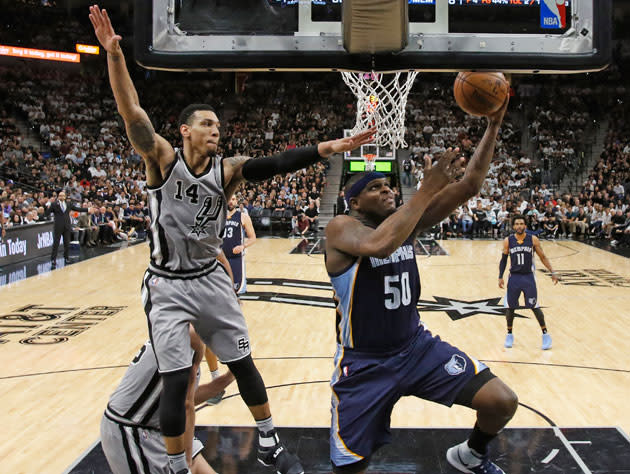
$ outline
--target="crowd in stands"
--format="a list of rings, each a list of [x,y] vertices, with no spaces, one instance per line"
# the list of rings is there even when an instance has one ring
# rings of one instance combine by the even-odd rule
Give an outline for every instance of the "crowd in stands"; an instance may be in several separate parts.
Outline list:
[[[583,86],[578,78],[567,87],[566,81],[542,79],[518,83],[497,142],[495,157],[481,193],[440,224],[439,236],[501,237],[509,231],[509,217],[517,212],[528,215],[530,229],[544,236],[603,238],[627,243],[629,163],[630,143],[621,66],[615,66],[601,76],[597,86]],[[148,219],[145,195],[146,178],[140,156],[130,146],[113,100],[104,65],[98,61],[75,70],[36,67],[27,62],[0,67],[0,200],[7,225],[23,225],[46,218],[46,204],[63,188],[70,199],[98,210],[81,222],[93,230],[85,236],[85,245],[144,236]],[[178,113],[185,105],[196,102],[213,104],[222,120],[220,156],[246,155],[260,159],[277,152],[342,136],[354,123],[355,99],[336,75],[258,74],[240,83],[235,95],[231,75],[201,75],[147,72],[132,68],[141,103],[151,117],[156,131],[176,146],[180,143]],[[407,106],[407,137],[410,158],[403,163],[402,184],[421,183],[423,155],[436,155],[455,145],[470,159],[485,129],[485,120],[466,115],[454,104],[450,87],[452,76],[427,76],[412,91]],[[259,183],[242,185],[236,192],[242,209],[250,214],[256,227],[277,225],[299,235],[318,231],[321,196],[327,182],[325,163]],[[604,110],[610,118],[605,150],[581,188],[564,194],[556,191],[562,178],[583,165]],[[23,120],[38,134],[41,144],[25,144],[15,119]],[[20,22],[3,35],[21,37]],[[41,8],[37,17],[44,22],[50,9]],[[69,22],[62,27],[77,27]]]
[[[519,84],[497,141],[495,156],[480,194],[461,206],[433,231],[441,238],[458,237],[505,237],[510,231],[510,217],[518,213],[527,216],[529,229],[545,238],[609,239],[613,245],[630,245],[630,142],[627,138],[630,126],[626,120],[626,91],[621,82],[618,66],[614,65],[603,77],[598,86],[583,85],[578,77],[573,86],[560,87],[561,81],[550,79],[545,83]],[[409,157],[402,162],[401,183],[421,185],[423,156],[443,152],[447,146],[459,146],[463,154],[469,159],[484,130],[485,122],[463,114],[453,106],[448,90],[438,84],[427,84],[410,97],[408,139],[411,144]],[[604,110],[610,119],[610,126],[604,150],[590,175],[579,189],[560,193],[557,185],[567,173],[577,174],[585,164],[588,152],[587,145],[594,137]],[[526,141],[532,150],[523,149],[522,133],[527,133]],[[514,125],[519,120],[526,119],[524,128]],[[611,104],[617,104],[615,109],[607,108]]]
[[[0,115],[0,177],[4,180],[0,188],[0,201],[8,225],[21,225],[44,219],[46,203],[64,189],[69,199],[98,209],[91,217],[91,225],[106,225],[113,230],[99,233],[99,240],[106,243],[144,234],[134,220],[140,216],[146,224],[148,213],[146,206],[144,165],[127,140],[104,71],[73,73],[52,69],[39,69],[26,65],[0,68],[0,96],[6,99]],[[177,147],[181,142],[177,122],[179,110],[191,102],[213,103],[221,118],[221,145],[218,152],[222,156],[245,155],[260,159],[277,152],[341,136],[352,118],[352,110],[340,115],[336,109],[340,101],[352,102],[350,92],[338,87],[326,88],[326,81],[315,84],[261,78],[237,95],[228,94],[224,80],[199,80],[195,78],[164,74],[158,80],[152,76],[137,79],[141,103],[151,117],[158,132]],[[244,183],[237,191],[242,208],[251,213],[255,225],[268,226],[273,222],[297,233],[300,221],[307,219],[312,233],[318,230],[318,211],[326,181],[327,163],[318,165],[256,184]],[[15,123],[15,116],[24,121],[39,135],[41,146],[26,146]],[[303,94],[305,88],[313,87],[313,93],[306,102]],[[85,243],[94,243],[88,236]]]

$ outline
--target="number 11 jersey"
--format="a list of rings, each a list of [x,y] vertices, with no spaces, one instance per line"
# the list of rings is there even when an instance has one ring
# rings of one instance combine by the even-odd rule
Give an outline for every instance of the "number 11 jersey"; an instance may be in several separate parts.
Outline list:
[[[360,257],[346,270],[337,274],[329,274],[333,288],[336,305],[336,321],[337,343],[345,348],[365,352],[391,352],[404,346],[416,335],[420,320],[416,305],[420,296],[420,281],[413,243],[411,236],[395,251],[389,257],[382,259],[374,257]]]

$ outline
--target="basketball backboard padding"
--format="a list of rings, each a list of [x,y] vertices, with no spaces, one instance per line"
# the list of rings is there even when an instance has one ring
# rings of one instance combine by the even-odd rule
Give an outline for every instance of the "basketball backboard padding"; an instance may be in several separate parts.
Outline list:
[[[224,19],[223,31],[204,31],[204,24],[196,25],[198,32],[182,30],[185,18],[178,17],[178,4],[187,3],[180,0],[135,0],[135,61],[147,68],[169,70],[232,71],[281,70],[327,71],[385,71],[408,70],[433,71],[484,70],[517,73],[565,73],[601,70],[611,61],[612,0],[568,0],[566,23],[555,29],[544,29],[538,22],[538,10],[542,21],[544,4],[552,0],[521,0],[532,3],[527,7],[492,7],[448,4],[452,0],[409,0],[409,18],[408,44],[400,53],[350,54],[344,48],[340,11],[326,10],[331,17],[322,16],[320,3],[335,6],[327,0],[264,0],[264,10],[280,19],[281,31],[247,31],[246,22],[237,19],[250,13],[239,10],[238,2],[230,2],[234,7],[228,19],[214,18],[216,26]],[[217,1],[194,2],[212,8]],[[498,20],[521,19],[511,25]],[[230,34],[231,29],[240,30],[238,34]],[[338,12],[340,21],[333,21]],[[466,18],[475,19],[467,23]],[[214,8],[215,13],[223,10]]]
[[[408,5],[407,0],[344,0],[342,9],[343,43],[345,50],[352,54],[397,52],[405,48],[408,43]]]

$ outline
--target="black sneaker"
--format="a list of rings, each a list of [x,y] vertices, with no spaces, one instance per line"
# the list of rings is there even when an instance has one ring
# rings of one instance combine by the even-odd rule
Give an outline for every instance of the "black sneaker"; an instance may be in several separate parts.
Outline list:
[[[270,447],[265,447],[259,446],[258,451],[257,458],[260,463],[268,467],[273,466],[277,473],[278,474],[304,474],[304,470],[297,456],[289,452],[279,440],[274,431],[267,433],[268,436],[275,438],[275,444]]]

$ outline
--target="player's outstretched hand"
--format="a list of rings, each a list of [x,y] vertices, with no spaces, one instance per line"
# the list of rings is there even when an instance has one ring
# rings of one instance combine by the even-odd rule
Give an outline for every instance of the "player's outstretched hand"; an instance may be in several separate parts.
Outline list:
[[[464,162],[464,158],[456,158],[459,152],[459,148],[448,148],[439,158],[436,164],[432,166],[431,159],[427,154],[424,158],[425,162],[424,173],[424,178],[422,182],[422,187],[429,187],[434,192],[438,192],[451,182],[455,180],[461,173]]]
[[[369,143],[373,140],[373,136],[376,132],[376,128],[371,128],[365,131],[349,137],[330,141],[322,142],[318,144],[318,152],[323,158],[327,158],[336,153],[340,153],[354,150],[362,145]]]
[[[113,54],[120,52],[120,48],[119,41],[123,38],[115,33],[111,22],[105,9],[101,10],[98,5],[94,5],[89,8],[90,12],[89,17],[92,23],[98,40],[106,51]]]

